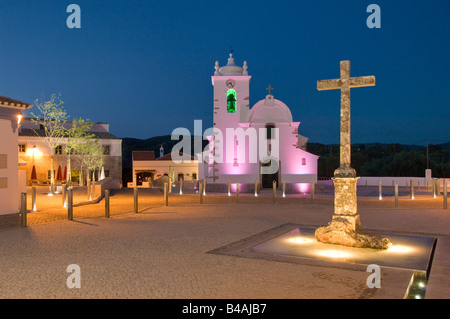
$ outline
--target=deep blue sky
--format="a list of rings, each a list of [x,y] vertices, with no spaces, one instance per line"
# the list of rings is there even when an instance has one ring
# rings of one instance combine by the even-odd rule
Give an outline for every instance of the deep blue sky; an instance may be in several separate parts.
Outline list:
[[[241,65],[246,59],[251,80],[250,105],[264,98],[269,84],[276,89],[272,93],[289,106],[295,121],[301,121],[299,133],[310,138],[310,142],[339,143],[340,91],[316,91],[316,80],[339,77],[339,60],[350,60],[352,76],[376,75],[376,87],[352,89],[352,143],[382,142],[389,143],[425,144],[427,138],[434,144],[450,141],[450,0],[414,1],[347,0],[333,1],[289,1],[243,0],[237,1],[105,0],[0,0],[0,94],[31,103],[42,96],[60,92],[70,115],[110,124],[111,132],[120,137],[146,138],[171,133],[177,126],[192,129],[194,119],[204,119],[204,129],[212,125],[213,104],[211,79],[216,59],[222,65],[226,64],[229,51],[233,46],[236,63]],[[366,8],[371,2],[381,6],[381,29],[368,29]],[[66,7],[74,2],[81,7],[81,29],[68,29]]]

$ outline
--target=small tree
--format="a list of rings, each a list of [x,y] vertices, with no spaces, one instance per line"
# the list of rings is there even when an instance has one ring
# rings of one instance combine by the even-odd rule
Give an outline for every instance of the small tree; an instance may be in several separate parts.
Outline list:
[[[94,124],[88,120],[84,120],[80,118],[73,118],[72,124],[70,128],[66,130],[66,148],[65,150],[68,156],[68,170],[67,181],[70,182],[71,180],[71,157],[72,153],[80,150],[84,144],[96,136],[88,132]]]
[[[51,187],[50,192],[53,194],[55,190],[54,162],[55,148],[61,144],[61,140],[66,134],[66,130],[64,124],[67,122],[68,116],[63,106],[64,102],[60,100],[60,95],[52,94],[50,100],[46,101],[42,99],[41,100],[37,99],[35,102],[35,106],[39,112],[38,116],[33,113],[31,114],[34,116],[33,123],[39,125],[39,130],[34,130],[37,136],[43,136],[45,142],[50,149],[51,165]]]
[[[86,140],[81,144],[77,146],[77,150],[79,155],[80,155],[81,165],[83,167],[93,171],[92,179],[87,173],[86,176],[90,179],[94,180],[94,174],[95,170],[103,165],[104,161],[104,151],[102,145],[98,143],[98,138],[91,138]]]

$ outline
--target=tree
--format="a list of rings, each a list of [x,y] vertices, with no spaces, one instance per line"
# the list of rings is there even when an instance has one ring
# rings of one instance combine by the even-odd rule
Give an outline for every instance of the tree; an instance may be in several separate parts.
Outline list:
[[[39,125],[39,130],[34,130],[37,136],[43,136],[43,139],[50,149],[51,165],[51,186],[50,193],[53,194],[55,190],[54,162],[55,148],[61,144],[61,139],[65,136],[66,132],[64,124],[67,122],[68,116],[63,106],[64,102],[60,99],[60,95],[52,94],[50,100],[46,101],[42,99],[41,100],[37,99],[35,102],[35,106],[39,112],[38,116],[33,113],[31,114],[34,116],[33,123]]]
[[[80,149],[83,144],[95,137],[93,134],[89,133],[89,131],[94,124],[88,120],[86,120],[79,118],[74,118],[70,127],[66,131],[66,148],[65,150],[68,156],[68,170],[67,181],[70,182],[71,180],[71,155],[75,152]]]
[[[104,162],[105,155],[104,154],[104,150],[102,145],[98,143],[98,138],[91,138],[86,140],[82,143],[78,145],[76,149],[81,161],[82,171],[83,167],[88,169],[92,171],[93,175],[92,176],[92,181],[94,178],[94,173],[97,168],[101,168]],[[91,178],[88,173],[86,175],[90,180]]]

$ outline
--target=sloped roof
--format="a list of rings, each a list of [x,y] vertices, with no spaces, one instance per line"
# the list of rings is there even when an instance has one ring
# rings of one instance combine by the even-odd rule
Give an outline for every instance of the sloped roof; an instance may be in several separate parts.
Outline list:
[[[181,152],[179,154],[182,160],[194,160],[195,158],[193,156],[187,155]],[[157,160],[172,160],[172,154],[170,153],[167,154],[161,157],[157,158]]]
[[[28,108],[32,106],[32,104],[27,103],[14,99],[8,97],[0,96],[0,103],[1,105],[17,107],[21,107]]]
[[[132,157],[133,161],[145,161],[156,160],[156,157],[154,151],[133,151],[132,153]]]
[[[19,131],[19,136],[28,137],[45,137],[45,131],[40,129],[39,130],[35,130],[27,128],[21,128]],[[90,134],[92,134],[96,137],[100,139],[121,139],[108,132],[90,132]]]

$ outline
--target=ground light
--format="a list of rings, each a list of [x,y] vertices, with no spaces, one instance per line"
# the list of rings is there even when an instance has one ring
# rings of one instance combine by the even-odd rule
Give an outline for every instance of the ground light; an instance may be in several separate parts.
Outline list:
[[[393,267],[426,273],[430,266],[436,240],[434,237],[415,236],[395,234],[378,234],[388,238],[392,244],[389,248],[384,250],[365,248],[357,248],[319,242],[315,237],[315,228],[299,227],[292,226],[291,230],[284,230],[277,235],[271,234],[269,238],[261,238],[260,242],[249,248],[243,248],[243,254],[256,254],[270,258],[274,256],[285,258],[305,258],[309,260],[313,259],[326,262],[331,261],[352,264],[359,264],[366,265],[375,264],[383,267]],[[422,296],[427,284],[426,279],[417,275],[414,278],[414,292],[410,296]]]
[[[405,299],[424,299],[425,297],[428,282],[426,274],[426,272],[420,271],[421,272],[417,271],[418,272],[414,272],[412,276],[406,292],[404,298]]]

